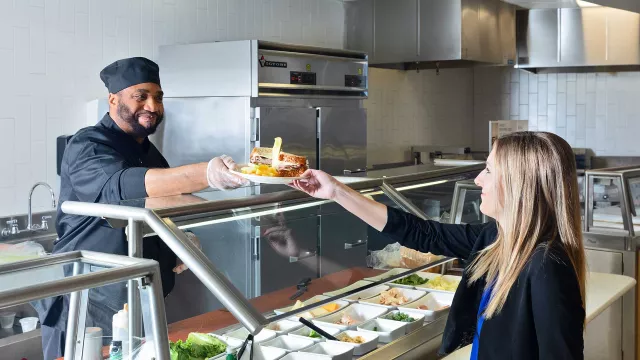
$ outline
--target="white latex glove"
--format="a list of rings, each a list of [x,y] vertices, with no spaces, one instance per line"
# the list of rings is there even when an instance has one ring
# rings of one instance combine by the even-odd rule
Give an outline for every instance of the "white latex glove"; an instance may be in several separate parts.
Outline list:
[[[177,265],[178,266],[174,267],[173,272],[177,274],[180,274],[188,269],[187,265],[184,264],[181,259],[177,259]],[[201,251],[202,249],[201,244],[199,240],[196,235],[190,232],[185,232],[185,233],[193,245],[197,246]]]
[[[222,155],[222,156],[214,158],[208,163],[207,172],[207,180],[210,187],[222,190],[233,189],[249,184],[247,180],[230,172],[229,169],[233,169],[237,166],[232,158],[226,155]]]

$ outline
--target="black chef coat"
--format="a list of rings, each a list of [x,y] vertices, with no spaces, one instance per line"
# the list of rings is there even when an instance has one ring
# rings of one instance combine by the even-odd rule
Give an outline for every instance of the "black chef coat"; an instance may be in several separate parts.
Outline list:
[[[59,205],[68,200],[93,203],[119,204],[124,200],[147,198],[144,180],[148,168],[169,168],[168,163],[153,144],[146,137],[142,144],[120,129],[107,112],[97,125],[82,129],[72,137],[65,151],[61,166],[61,188]],[[114,229],[103,219],[96,217],[64,214],[58,206],[56,228],[59,239],[54,244],[54,253],[59,253],[77,250],[87,250],[127,256],[128,250],[125,228]],[[111,334],[111,317],[127,302],[127,293],[125,284],[121,283],[90,290],[88,311],[90,325],[102,327],[105,337]],[[163,288],[166,297],[174,286],[175,276],[172,270],[176,265],[176,258],[172,251],[157,237],[147,237],[143,243],[143,257],[156,260],[160,263]],[[40,315],[40,321],[44,325],[64,331],[68,313],[68,297],[57,297],[38,302],[36,306]],[[64,271],[68,277],[72,269],[68,268]]]

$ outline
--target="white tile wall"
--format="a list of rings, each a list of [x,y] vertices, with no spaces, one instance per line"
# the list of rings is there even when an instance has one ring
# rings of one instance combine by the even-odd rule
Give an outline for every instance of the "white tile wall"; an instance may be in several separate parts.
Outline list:
[[[607,73],[555,74],[535,75],[521,70],[502,68],[475,68],[474,72],[475,116],[474,147],[478,149],[488,149],[488,120],[512,119],[529,120],[530,130],[549,131],[562,136],[574,147],[584,147],[592,149],[597,155],[604,156],[640,156],[640,146],[637,138],[640,128],[640,72]]]
[[[84,107],[86,102],[105,95],[105,89],[98,76],[99,71],[106,65],[119,58],[134,56],[156,57],[158,46],[176,43],[186,43],[222,40],[259,39],[341,48],[343,44],[344,22],[344,7],[340,0],[47,0],[0,0],[0,164],[0,215],[26,212],[28,189],[36,181],[47,181],[57,190],[59,186],[55,168],[55,138],[63,134],[72,134],[86,123]],[[34,210],[49,207],[44,190],[39,190],[34,199]]]
[[[405,161],[407,159],[409,150],[412,145],[471,146],[473,141],[472,131],[473,127],[473,69],[442,69],[439,76],[434,70],[404,71],[370,68],[370,96],[364,103],[368,116],[368,165]]]

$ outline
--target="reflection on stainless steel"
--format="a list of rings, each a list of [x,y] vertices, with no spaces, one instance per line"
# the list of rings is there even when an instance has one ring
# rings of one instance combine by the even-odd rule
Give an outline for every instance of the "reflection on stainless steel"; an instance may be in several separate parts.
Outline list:
[[[155,232],[183,262],[241,323],[253,334],[257,334],[266,322],[265,318],[253,308],[226,277],[215,267],[202,251],[189,240],[183,232],[179,230],[169,218],[162,219],[150,210],[113,205],[90,203],[84,203],[68,201],[62,204],[62,209],[65,213],[79,215],[95,216],[119,219],[132,219],[136,221],[145,221]]]
[[[149,339],[154,342],[157,360],[169,360],[169,347],[165,314],[160,281],[160,271],[157,262],[151,260],[130,258],[116,255],[82,251],[76,251],[67,253],[54,255],[32,260],[0,265],[0,275],[10,275],[18,272],[35,270],[50,267],[54,265],[74,264],[74,276],[51,281],[34,285],[29,285],[0,292],[0,308],[6,307],[70,293],[73,300],[70,307],[69,321],[67,329],[67,345],[65,349],[65,359],[74,359],[78,360],[82,358],[82,352],[77,350],[76,344],[84,340],[77,337],[79,330],[84,328],[84,318],[86,314],[83,310],[82,299],[86,299],[86,293],[88,289],[113,284],[132,279],[147,278],[152,292],[151,318],[153,333]],[[86,268],[90,265],[109,267],[100,271],[89,273],[82,273],[81,268]]]
[[[592,7],[587,8],[537,9],[517,12],[517,29],[518,67],[539,69],[552,68],[567,68],[567,71],[574,71],[583,67],[587,67],[604,70],[608,67],[616,67],[620,70],[635,70],[640,63],[640,36],[638,30],[640,26],[640,14],[606,7]]]

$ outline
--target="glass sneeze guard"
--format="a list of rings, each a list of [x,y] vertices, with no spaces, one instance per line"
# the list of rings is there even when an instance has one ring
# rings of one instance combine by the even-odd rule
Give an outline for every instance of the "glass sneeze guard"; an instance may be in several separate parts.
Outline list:
[[[136,202],[127,202],[130,206],[65,202],[62,206],[63,211],[70,214],[103,217],[114,227],[128,227],[130,255],[141,254],[141,239],[145,236],[157,235],[189,268],[210,294],[191,295],[189,300],[212,294],[218,302],[232,314],[249,333],[256,334],[272,322],[286,319],[322,306],[339,302],[353,295],[377,288],[415,272],[433,271],[452,259],[438,257],[411,268],[401,268],[395,272],[367,267],[366,258],[369,252],[383,250],[392,240],[379,240],[374,244],[368,237],[369,227],[330,201],[313,199],[298,191],[290,190],[273,193],[265,193],[242,198],[208,201],[188,195],[166,198],[147,208],[150,199]],[[450,183],[452,189],[455,181],[474,178],[483,168],[483,164],[454,168],[448,168],[426,174],[414,174],[382,179],[368,179],[348,184],[353,188],[382,202],[409,212],[424,219],[424,211],[402,195],[411,191]],[[200,240],[202,250],[190,241],[183,230],[193,231]],[[298,300],[304,300],[306,305],[293,310],[289,309]],[[274,314],[279,308],[288,310]]]

